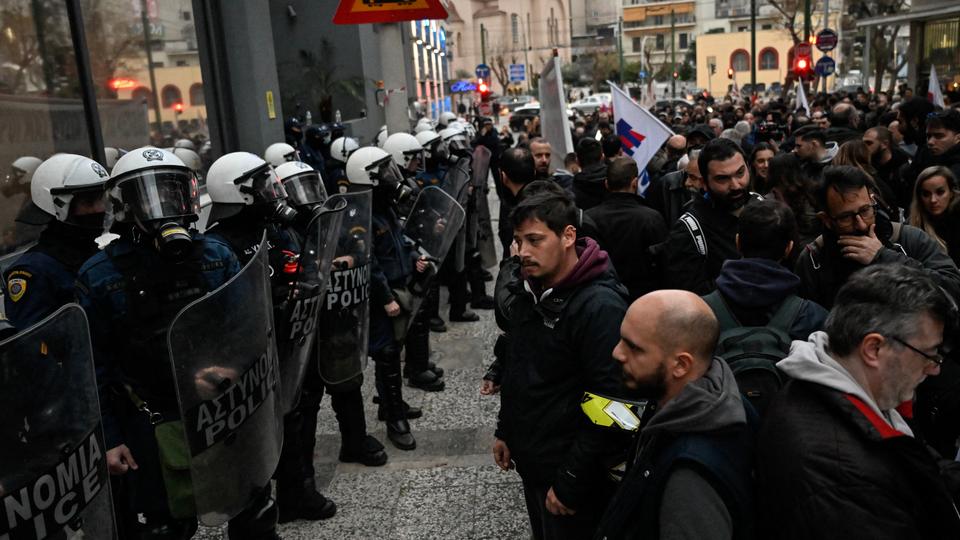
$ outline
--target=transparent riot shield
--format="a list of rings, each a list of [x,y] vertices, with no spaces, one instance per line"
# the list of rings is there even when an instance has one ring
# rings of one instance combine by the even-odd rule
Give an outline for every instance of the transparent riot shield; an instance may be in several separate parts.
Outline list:
[[[437,270],[444,259],[464,223],[465,213],[464,208],[446,192],[435,187],[427,187],[420,194],[404,224],[403,231],[405,238],[410,241],[421,257],[432,263],[426,272],[416,272],[412,273],[409,289],[412,296],[408,327],[412,322],[436,275]]]
[[[112,539],[116,537],[101,420],[87,320],[82,308],[70,303],[35,325],[0,343],[0,509],[0,538],[12,540],[33,539]]]
[[[440,187],[459,204],[465,206],[470,193],[470,187],[472,179],[471,172],[471,159],[467,158],[459,158],[448,170]]]
[[[488,148],[482,145],[478,145],[474,150],[472,164],[472,185],[476,188],[486,187],[492,154]]]
[[[299,258],[296,283],[291,286],[289,296],[279,308],[277,348],[278,346],[281,386],[280,398],[282,414],[290,412],[296,405],[311,357],[321,307],[340,233],[341,222],[347,203],[342,199],[332,199],[317,211],[306,228]]]
[[[217,526],[240,513],[270,481],[278,461],[282,440],[282,431],[277,354],[274,333],[269,277],[268,250],[264,239],[257,253],[236,276],[218,289],[186,306],[173,321],[167,336],[179,406],[189,453],[192,484],[199,519],[203,525]]]
[[[367,358],[369,317],[370,259],[372,244],[371,233],[371,215],[372,191],[366,190],[332,196],[331,200],[339,199],[346,203],[329,281],[317,326],[317,357],[319,373],[326,384],[338,384],[354,378],[364,370]]]

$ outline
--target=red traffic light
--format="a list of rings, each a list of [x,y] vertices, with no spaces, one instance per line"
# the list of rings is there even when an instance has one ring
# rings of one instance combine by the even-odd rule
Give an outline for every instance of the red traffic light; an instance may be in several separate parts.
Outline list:
[[[678,72],[676,71],[674,71],[672,75],[674,79],[677,79],[679,76]]]
[[[486,83],[482,82],[479,85],[479,92],[484,93],[488,92],[489,90],[488,86]]]
[[[808,69],[809,66],[807,60],[803,58],[800,58],[797,63],[797,70],[804,70]]]
[[[727,73],[729,79],[733,79],[734,77],[734,73],[735,73],[733,68],[728,68]]]
[[[184,109],[184,107],[183,103],[178,103],[173,104],[173,107],[176,113],[182,113]]]

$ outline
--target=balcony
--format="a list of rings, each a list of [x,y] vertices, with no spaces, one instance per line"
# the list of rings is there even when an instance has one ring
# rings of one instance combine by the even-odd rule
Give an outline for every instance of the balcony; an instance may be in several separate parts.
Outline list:
[[[623,23],[624,30],[639,29],[669,28],[671,24],[671,17],[668,15],[659,15],[648,17],[642,21],[632,21]],[[684,14],[678,14],[674,16],[674,22],[676,26],[690,26],[696,24],[696,17],[692,14],[686,13]]]

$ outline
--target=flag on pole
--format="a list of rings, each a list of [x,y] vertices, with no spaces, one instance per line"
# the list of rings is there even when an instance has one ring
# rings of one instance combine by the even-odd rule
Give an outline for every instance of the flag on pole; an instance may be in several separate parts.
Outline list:
[[[804,109],[808,118],[811,114],[810,107],[803,86],[802,81],[797,81],[797,85],[796,104],[795,110]]]
[[[932,104],[941,108],[945,108],[945,104],[937,75],[936,76],[935,66],[931,63],[931,68],[928,87],[927,98]]]
[[[654,155],[674,133],[646,109],[637,104],[626,92],[608,81],[613,92],[612,97],[615,125],[615,131],[620,140],[624,154],[636,161],[640,174],[640,183],[637,194],[644,195],[650,183],[649,177],[646,173],[646,166]]]

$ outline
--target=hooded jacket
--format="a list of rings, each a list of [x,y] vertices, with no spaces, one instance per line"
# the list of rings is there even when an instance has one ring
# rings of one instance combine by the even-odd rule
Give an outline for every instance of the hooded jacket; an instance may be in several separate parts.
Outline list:
[[[499,326],[512,337],[505,344],[500,408],[496,436],[505,441],[524,481],[538,486],[552,486],[557,497],[567,506],[576,509],[606,489],[604,457],[622,452],[628,442],[621,435],[594,427],[579,408],[585,390],[611,396],[623,395],[620,367],[612,357],[612,352],[619,340],[619,327],[626,310],[626,290],[617,280],[606,254],[590,237],[577,240],[578,262],[569,275],[554,287],[544,291],[534,280],[520,278],[518,259],[512,256],[503,266],[497,285],[497,317]]]
[[[760,258],[746,258],[725,261],[716,282],[717,289],[741,326],[765,326],[787,298],[796,294],[800,284],[800,279],[776,261]],[[813,332],[822,329],[828,311],[810,300],[803,300],[799,311],[788,333],[791,339],[804,340]]]
[[[882,410],[845,368],[830,355],[828,335],[818,331],[806,342],[794,341],[790,356],[778,363],[778,367],[792,378],[773,399],[759,436],[757,469],[760,537],[784,539],[832,538],[857,539],[960,539],[960,519],[935,457],[916,439],[905,421],[896,410]]]
[[[595,537],[599,539],[750,538],[753,520],[751,475],[753,459],[753,439],[747,413],[732,371],[723,360],[714,359],[704,376],[690,383],[675,397],[654,413],[641,429],[627,473],[605,514]]]
[[[597,163],[583,167],[581,171],[574,175],[573,182],[573,192],[575,197],[576,205],[583,210],[587,210],[597,205],[602,202],[606,195],[606,189],[604,183],[606,176],[606,164],[602,161]]]

